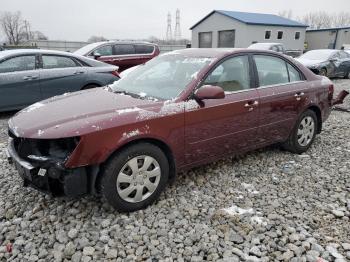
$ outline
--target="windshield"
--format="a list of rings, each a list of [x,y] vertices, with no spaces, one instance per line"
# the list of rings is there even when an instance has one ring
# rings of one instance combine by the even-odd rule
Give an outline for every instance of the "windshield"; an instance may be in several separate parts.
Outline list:
[[[88,53],[93,49],[101,45],[100,41],[99,43],[95,43],[89,44],[75,51],[74,53],[80,55],[84,56]]]
[[[312,60],[328,60],[333,53],[334,55],[334,50],[312,50],[307,52],[301,56],[300,57],[300,58]]]
[[[172,99],[178,96],[188,85],[193,79],[197,77],[198,72],[215,59],[214,58],[194,57],[189,57],[178,54],[166,54],[153,59],[144,65],[140,65],[129,73],[123,78],[111,85],[111,88],[115,91],[125,92],[138,95],[142,97],[148,97],[166,100]]]

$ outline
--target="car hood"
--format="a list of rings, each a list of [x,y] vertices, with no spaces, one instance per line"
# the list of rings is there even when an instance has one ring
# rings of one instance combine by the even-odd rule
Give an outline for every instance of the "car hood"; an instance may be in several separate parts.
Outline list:
[[[307,67],[316,66],[320,64],[327,62],[323,60],[313,60],[302,58],[297,58],[296,60],[300,62],[302,64]]]
[[[101,130],[132,123],[138,121],[137,115],[140,110],[145,110],[156,108],[160,108],[164,102],[160,102],[153,100],[141,99],[118,93],[111,92],[108,88],[99,88],[66,94],[48,99],[34,104],[17,113],[14,117],[9,120],[9,128],[16,136],[28,138],[52,139],[59,138],[79,136]]]

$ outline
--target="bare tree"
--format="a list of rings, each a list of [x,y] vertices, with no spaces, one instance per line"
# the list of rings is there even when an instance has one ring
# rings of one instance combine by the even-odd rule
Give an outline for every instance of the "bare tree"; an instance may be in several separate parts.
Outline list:
[[[344,12],[337,13],[317,12],[312,12],[305,15],[300,19],[299,20],[304,23],[308,25],[309,25],[309,27],[313,29],[317,29],[335,27],[349,26],[350,24],[350,13]]]
[[[40,31],[34,31],[30,32],[31,34],[31,39],[36,40],[48,40],[48,37]]]
[[[341,12],[337,14],[334,14],[332,17],[332,26],[335,27],[339,27],[350,26],[350,13],[346,12]]]
[[[1,28],[5,34],[10,45],[11,44],[17,45],[23,41],[24,40],[26,35],[27,35],[25,28],[25,24],[20,12],[16,12],[4,12],[0,17],[0,26]]]
[[[284,10],[279,12],[278,15],[282,17],[289,18],[287,19],[292,19],[293,17],[293,12],[290,8],[289,10]]]
[[[88,40],[89,43],[101,42],[102,41],[107,41],[107,39],[105,37],[101,36],[91,36]]]

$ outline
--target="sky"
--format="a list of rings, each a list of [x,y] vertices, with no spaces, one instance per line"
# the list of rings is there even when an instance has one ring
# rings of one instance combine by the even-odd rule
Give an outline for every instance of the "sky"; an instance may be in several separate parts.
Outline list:
[[[213,10],[231,10],[248,12],[269,13],[278,14],[279,11],[292,10],[294,16],[302,16],[309,12],[320,11],[333,12],[350,11],[350,0],[278,0],[203,0],[199,1],[181,0],[130,0],[124,1],[112,0],[0,0],[0,11],[20,11],[23,17],[31,23],[32,30],[40,30],[52,40],[85,41],[92,35],[103,36],[109,39],[145,39],[153,35],[164,40],[166,35],[167,23],[167,13],[171,12],[173,21],[172,26],[174,31],[175,25],[175,13],[178,7],[181,12],[181,28],[183,37],[190,38],[190,27]],[[0,32],[0,40],[5,37]]]

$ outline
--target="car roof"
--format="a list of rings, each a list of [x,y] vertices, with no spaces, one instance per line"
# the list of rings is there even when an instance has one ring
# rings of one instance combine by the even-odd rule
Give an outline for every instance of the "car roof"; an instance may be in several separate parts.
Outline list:
[[[177,54],[190,57],[194,57],[215,58],[221,58],[226,56],[229,55],[237,53],[259,53],[270,54],[281,55],[273,51],[267,50],[252,49],[244,48],[188,48],[186,49],[176,50],[168,53],[162,54],[165,55]]]
[[[39,54],[59,55],[63,56],[62,55],[76,58],[83,61],[91,66],[101,66],[112,67],[112,65],[104,63],[104,62],[92,59],[76,54],[68,52],[51,50],[39,49],[15,49],[13,50],[9,50],[1,51],[0,54],[0,59],[18,55]]]
[[[77,56],[72,53],[61,51],[50,50],[40,49],[15,49],[11,50],[6,50],[1,52],[0,54],[0,58],[2,58],[15,55],[30,54],[37,54],[42,53],[49,54],[64,55],[73,56]]]

